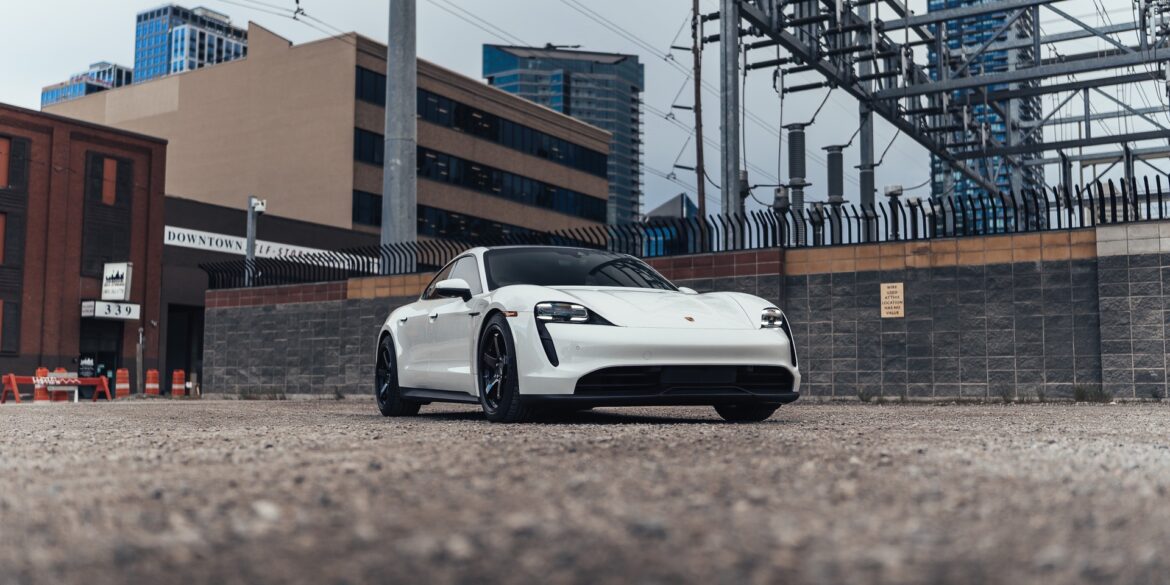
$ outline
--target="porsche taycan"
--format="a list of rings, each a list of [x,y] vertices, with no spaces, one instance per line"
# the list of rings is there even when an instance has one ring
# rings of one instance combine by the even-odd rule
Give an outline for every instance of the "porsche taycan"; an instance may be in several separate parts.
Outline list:
[[[471,248],[439,270],[415,302],[396,308],[381,326],[377,343],[375,394],[379,410],[386,416],[413,416],[426,404],[437,402],[477,403],[492,422],[520,422],[542,408],[587,409],[596,406],[710,405],[728,422],[755,422],[767,419],[779,406],[799,399],[800,374],[792,332],[784,313],[769,300],[737,292],[700,293],[673,284],[647,264],[629,255],[593,249],[546,246]]]

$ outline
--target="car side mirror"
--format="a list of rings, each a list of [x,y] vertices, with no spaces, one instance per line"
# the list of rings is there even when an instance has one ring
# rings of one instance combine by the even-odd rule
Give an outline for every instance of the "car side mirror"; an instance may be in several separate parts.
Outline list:
[[[439,281],[435,286],[436,295],[445,298],[460,298],[465,301],[469,301],[472,295],[469,284],[463,279],[457,278]]]
[[[690,295],[695,295],[699,294],[698,292],[691,288],[687,287],[678,287],[679,292]]]

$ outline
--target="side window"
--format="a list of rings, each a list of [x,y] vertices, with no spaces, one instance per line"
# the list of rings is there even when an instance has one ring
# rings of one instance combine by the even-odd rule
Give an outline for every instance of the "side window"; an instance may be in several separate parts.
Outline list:
[[[482,293],[482,288],[476,259],[471,256],[458,260],[452,270],[449,278],[459,278],[465,280],[469,285],[471,294],[476,295]]]
[[[452,262],[439,271],[425,289],[420,297],[420,300],[432,300],[440,297],[435,296],[435,285],[440,281],[448,279],[453,267],[456,263]]]
[[[9,187],[9,164],[11,149],[11,140],[4,137],[0,137],[0,189]]]

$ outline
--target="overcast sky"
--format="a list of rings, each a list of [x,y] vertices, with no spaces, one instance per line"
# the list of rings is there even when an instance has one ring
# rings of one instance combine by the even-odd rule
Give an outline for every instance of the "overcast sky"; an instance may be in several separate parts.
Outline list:
[[[573,6],[577,0],[418,0],[418,56],[481,80],[481,46],[486,43],[579,44],[585,49],[636,54],[646,66],[645,117],[645,210],[682,191],[693,192],[694,173],[677,169],[674,181],[659,176],[671,173],[675,163],[693,167],[694,149],[688,129],[693,127],[693,113],[675,109],[676,123],[655,114],[670,111],[672,105],[691,106],[694,95],[685,73],[664,59],[671,45],[689,45],[689,0],[582,0],[587,7],[626,30],[633,39],[587,17]],[[155,0],[0,0],[5,9],[0,24],[0,102],[38,109],[40,89],[86,69],[89,63],[105,60],[133,66],[134,14],[162,4]],[[201,4],[230,15],[237,25],[254,21],[298,43],[320,38],[335,30],[352,31],[385,42],[388,0],[300,0],[301,9],[326,24],[293,21],[288,15],[296,0],[203,0],[186,3],[190,8]],[[772,71],[762,70],[749,75],[744,101],[750,118],[745,127],[746,154],[752,184],[772,184],[777,176],[777,135],[781,104],[772,88]],[[833,91],[809,136],[811,199],[824,199],[819,190],[825,183],[822,146],[847,143],[857,127],[857,103],[841,90]],[[877,175],[878,190],[889,184],[918,185],[928,179],[929,158],[925,150],[903,135],[894,140]],[[784,123],[808,121],[825,95],[825,89],[791,95],[783,104]],[[704,129],[709,139],[718,144],[718,92],[704,93]],[[1103,23],[1103,15],[1095,11],[1095,0],[1067,0],[1060,8],[1093,24]],[[856,197],[857,144],[846,151],[846,187],[850,200]],[[717,45],[711,45],[704,58],[704,81],[719,87]],[[1130,0],[1103,0],[1113,22],[1131,20]],[[879,119],[875,134],[877,157],[895,136],[890,126]],[[710,145],[705,152],[711,178],[718,181],[718,148]],[[1051,13],[1041,18],[1049,33],[1065,29]],[[789,78],[790,85],[818,81],[815,73]],[[718,211],[718,191],[708,188],[709,212]],[[689,69],[690,53],[675,52],[678,63]],[[771,188],[754,191],[759,200],[771,202]],[[701,0],[705,11],[715,11],[718,0]],[[925,0],[910,1],[914,10],[925,13]],[[708,23],[707,35],[716,33],[717,23]],[[1087,41],[1087,49],[1102,44]]]

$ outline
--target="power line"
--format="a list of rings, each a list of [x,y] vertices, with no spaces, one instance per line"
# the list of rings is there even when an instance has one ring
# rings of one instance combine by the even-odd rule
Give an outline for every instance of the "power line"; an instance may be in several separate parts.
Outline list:
[[[487,21],[482,19],[476,20],[457,12],[449,6],[439,3],[435,0],[427,0],[434,6],[471,25],[497,39],[509,44],[527,44],[522,41],[517,43],[518,37],[508,34],[505,36],[486,27]]]
[[[596,23],[653,55],[657,55],[673,68],[689,79],[692,75],[691,71],[675,61],[668,54],[660,54],[658,49],[636,35],[630,32],[603,15],[587,7],[578,0],[561,0],[562,3],[580,13]],[[779,130],[775,129],[764,119],[747,108],[742,108],[744,117],[777,138],[781,137]],[[721,97],[721,92],[712,84],[704,80],[701,85],[707,93],[716,97]],[[827,169],[827,161],[817,153],[809,152],[808,156],[820,166]],[[858,186],[858,180],[850,175],[846,175],[845,179]]]
[[[531,45],[519,37],[460,6],[449,0],[442,0],[448,7],[441,5],[438,0],[427,0],[432,4],[492,35],[503,40],[509,44],[522,45]],[[499,34],[488,31],[484,26],[497,30]],[[454,9],[468,16],[465,17],[455,13]]]

